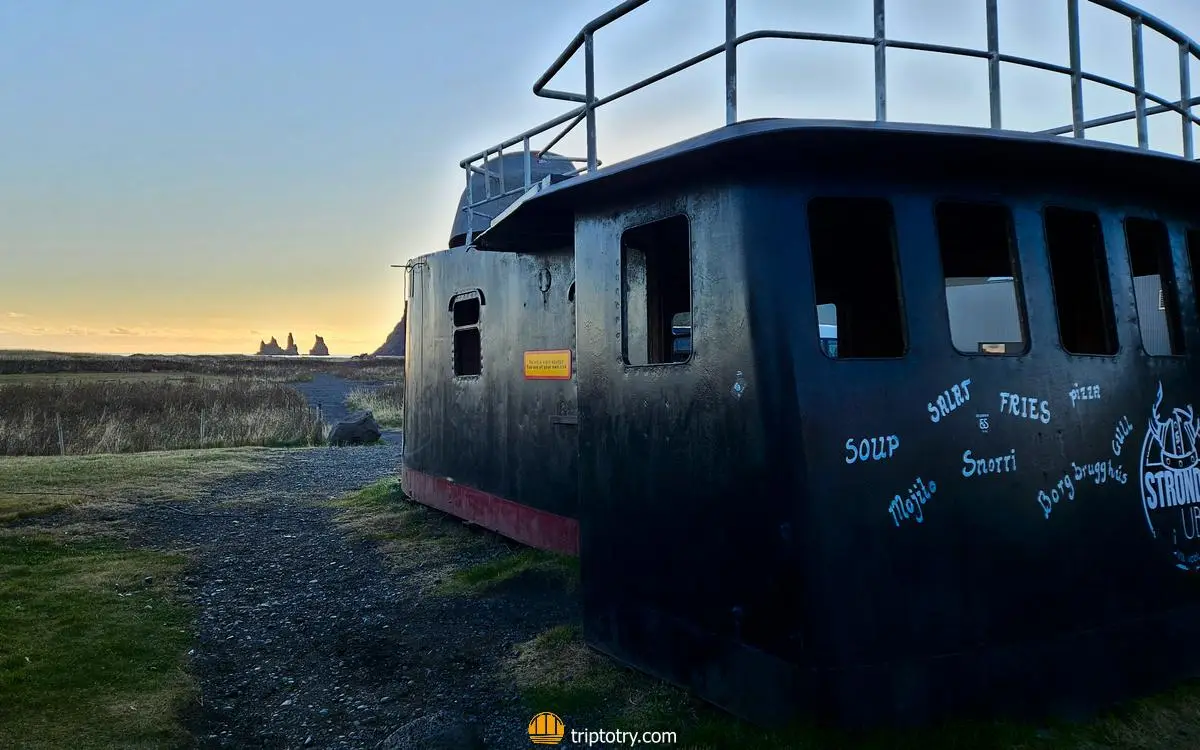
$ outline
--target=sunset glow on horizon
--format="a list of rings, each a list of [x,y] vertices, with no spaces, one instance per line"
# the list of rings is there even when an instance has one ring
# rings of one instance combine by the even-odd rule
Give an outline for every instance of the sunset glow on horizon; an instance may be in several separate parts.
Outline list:
[[[405,271],[389,266],[444,248],[464,180],[460,159],[568,110],[570,104],[534,98],[528,88],[584,23],[614,6],[616,0],[582,0],[553,8],[535,0],[456,0],[411,6],[379,0],[337,5],[319,0],[98,5],[42,0],[0,6],[0,111],[0,349],[114,353],[255,353],[260,341],[292,335],[303,354],[320,334],[334,356],[374,352],[403,315]],[[873,118],[871,49],[770,41],[739,50],[739,116]],[[600,159],[607,165],[724,124],[723,62],[719,57],[598,112]],[[721,42],[725,4],[720,0],[684,3],[653,2],[597,35],[597,93],[604,95]],[[987,120],[986,63],[896,51],[889,59],[889,111],[897,121]],[[981,47],[983,0],[889,0],[889,36]],[[745,0],[738,14],[740,28],[785,27],[869,35],[872,0],[798,4],[784,0]],[[1023,56],[1062,58],[1065,24],[1061,1],[1001,0],[1001,48]],[[1066,78],[1005,68],[1005,126],[1025,129],[1070,123]],[[1128,28],[1092,8],[1084,13],[1086,69],[1121,80],[1131,79]],[[1138,5],[1195,37],[1200,35],[1200,6],[1192,0],[1141,0]],[[1152,91],[1177,94],[1178,59],[1148,41],[1146,81]],[[1088,117],[1133,109],[1131,96],[1087,88]],[[552,89],[583,90],[581,55],[552,82]],[[1151,120],[1151,142],[1180,140],[1178,119]],[[571,157],[586,153],[582,126],[553,149]],[[1131,124],[1114,128],[1115,140],[1130,141]]]

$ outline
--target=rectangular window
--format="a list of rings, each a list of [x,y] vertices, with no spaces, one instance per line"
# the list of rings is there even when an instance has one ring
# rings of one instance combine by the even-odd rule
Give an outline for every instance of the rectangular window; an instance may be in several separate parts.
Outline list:
[[[895,244],[894,216],[887,200],[852,198],[815,198],[808,205],[812,265],[818,316],[818,333],[821,349],[828,356],[839,359],[903,357],[907,350],[905,325]]]
[[[955,350],[965,354],[1023,354],[1028,350],[1021,278],[1014,246],[1012,220],[1008,207],[982,204],[942,203],[935,210],[951,338]]]
[[[1090,355],[1115,355],[1119,349],[1105,243],[1099,219],[1095,213],[1048,206],[1044,212],[1044,225],[1061,345],[1068,353]]]
[[[481,308],[479,297],[469,297],[461,299],[455,301],[453,308],[453,323],[456,328],[465,326],[476,325],[479,323],[480,313]]]
[[[482,370],[482,354],[480,325],[480,316],[482,301],[481,292],[470,292],[455,297],[450,304],[454,328],[452,340],[453,352],[453,369],[455,377],[474,376],[480,375]]]
[[[690,235],[687,217],[680,215],[626,230],[621,237],[622,266],[623,344],[625,363],[631,365],[647,365],[688,362],[692,354],[692,312]]]
[[[1144,350],[1151,356],[1170,356],[1184,353],[1184,343],[1177,288],[1168,230],[1163,222],[1132,217],[1125,219],[1125,233],[1134,286],[1137,314]]]
[[[479,328],[475,327],[455,330],[453,338],[454,354],[454,368],[455,376],[472,376],[481,374],[481,340]]]

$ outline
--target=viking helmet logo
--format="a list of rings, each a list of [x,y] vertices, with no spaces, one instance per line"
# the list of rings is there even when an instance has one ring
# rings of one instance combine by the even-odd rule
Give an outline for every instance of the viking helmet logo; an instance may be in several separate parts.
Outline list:
[[[1159,415],[1159,408],[1163,399],[1163,390],[1160,382],[1147,437],[1148,444],[1145,459],[1148,466],[1156,464],[1168,469],[1188,469],[1200,463],[1196,444],[1197,426],[1194,419],[1194,410],[1190,404],[1185,408],[1175,408],[1166,420]]]

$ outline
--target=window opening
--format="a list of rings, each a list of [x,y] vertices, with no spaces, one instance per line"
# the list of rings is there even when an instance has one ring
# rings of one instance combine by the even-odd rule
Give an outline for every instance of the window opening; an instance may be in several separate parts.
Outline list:
[[[478,297],[468,297],[462,299],[456,300],[453,306],[453,318],[455,327],[459,327],[473,325],[478,325],[480,316],[480,301]]]
[[[1184,354],[1184,341],[1170,241],[1167,227],[1160,221],[1132,217],[1125,220],[1125,229],[1129,259],[1133,278],[1137,314],[1144,350],[1153,357]]]
[[[473,293],[469,296],[461,296],[454,299],[451,305],[452,318],[454,329],[452,338],[453,354],[453,370],[456,377],[481,375],[482,366],[481,335],[480,328],[481,298]]]
[[[1098,355],[1115,355],[1119,349],[1106,249],[1099,219],[1095,213],[1070,209],[1051,207],[1044,211],[1044,227],[1061,343],[1064,350],[1073,354]]]
[[[906,334],[895,242],[894,216],[887,200],[854,198],[816,198],[809,203],[810,242],[821,346],[826,355],[840,359],[903,357],[907,349]]]
[[[687,362],[692,356],[692,335],[691,252],[688,219],[681,215],[626,230],[621,237],[622,297],[624,329],[623,344],[625,362],[630,365],[648,365]]]
[[[965,354],[1024,354],[1028,348],[1021,276],[1016,256],[1011,215],[1006,206],[960,203],[942,203],[935,210],[951,339],[956,350]]]

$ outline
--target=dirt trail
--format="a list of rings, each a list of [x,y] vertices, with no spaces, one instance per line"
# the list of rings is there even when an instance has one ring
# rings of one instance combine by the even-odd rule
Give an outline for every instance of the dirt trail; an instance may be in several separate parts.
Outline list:
[[[344,418],[351,412],[344,402],[350,391],[356,388],[371,390],[378,388],[385,383],[374,381],[353,381],[326,373],[315,373],[311,381],[294,382],[288,384],[302,393],[314,408],[320,407],[326,423],[335,423]]]
[[[190,668],[200,682],[204,705],[190,726],[203,748],[372,748],[402,725],[444,709],[461,714],[480,730],[488,748],[528,748],[524,727],[528,719],[514,691],[495,675],[513,645],[571,618],[572,603],[537,590],[474,599],[424,596],[417,579],[389,571],[372,543],[351,540],[333,524],[335,510],[316,504],[396,473],[400,459],[397,443],[382,446],[273,451],[264,470],[220,481],[199,500],[178,506],[180,513],[144,507],[133,514],[143,545],[188,550],[196,562],[183,582],[185,592],[199,608],[199,635]]]

